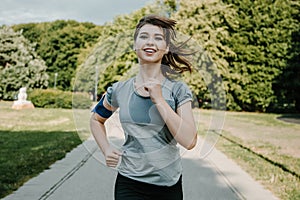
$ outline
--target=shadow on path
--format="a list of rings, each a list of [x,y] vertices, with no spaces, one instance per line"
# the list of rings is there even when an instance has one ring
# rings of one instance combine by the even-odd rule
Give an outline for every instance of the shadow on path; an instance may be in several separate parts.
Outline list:
[[[287,122],[291,123],[300,124],[300,114],[282,114],[281,116],[277,117],[277,119]]]

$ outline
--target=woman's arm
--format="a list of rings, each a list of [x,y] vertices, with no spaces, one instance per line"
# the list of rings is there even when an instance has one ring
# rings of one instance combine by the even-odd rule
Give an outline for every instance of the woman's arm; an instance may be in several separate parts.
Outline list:
[[[162,117],[171,133],[177,142],[184,147],[189,150],[196,146],[197,138],[197,132],[191,107],[191,103],[190,101],[185,103],[178,108],[177,107],[177,112],[174,112],[167,102],[164,99],[159,101],[155,104]]]
[[[152,101],[156,106],[161,116],[162,117],[171,133],[177,142],[187,149],[189,150],[193,148],[196,144],[197,140],[197,132],[193,115],[190,100],[177,108],[176,112],[172,109],[162,96],[161,85],[160,83],[153,79],[152,79],[147,83],[146,82],[145,87],[148,91]]]
[[[107,166],[112,167],[116,167],[119,161],[121,155],[122,155],[120,151],[111,146],[107,138],[105,126],[104,124],[107,119],[103,117],[96,113],[93,113],[90,119],[90,128],[95,139],[97,143],[105,157],[106,163]],[[104,109],[111,110],[111,107],[107,104],[105,100],[103,102]]]

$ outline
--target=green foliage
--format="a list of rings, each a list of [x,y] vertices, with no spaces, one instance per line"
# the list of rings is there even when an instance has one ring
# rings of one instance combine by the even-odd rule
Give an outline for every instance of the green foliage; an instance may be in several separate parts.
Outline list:
[[[62,90],[72,90],[72,80],[74,76],[78,65],[84,60],[87,53],[85,50],[91,48],[96,41],[100,33],[101,26],[97,26],[91,23],[81,23],[71,20],[67,21],[63,20],[59,20],[52,22],[22,24],[13,26],[15,30],[23,30],[23,35],[31,41],[37,43],[37,52],[45,61],[48,67],[47,70],[50,76],[49,83],[50,88],[54,86],[54,79],[55,73],[58,73],[56,86]]]
[[[295,1],[278,0],[274,1],[257,0],[259,1],[244,0],[238,1],[226,0],[223,2],[233,4],[237,14],[235,18],[238,23],[238,27],[232,27],[231,34],[228,46],[236,52],[237,56],[233,59],[228,60],[230,64],[230,74],[232,74],[231,86],[228,92],[235,103],[235,108],[251,111],[265,111],[272,108],[274,105],[278,106],[279,98],[282,103],[288,99],[287,95],[283,98],[278,95],[282,89],[283,83],[278,83],[278,79],[287,67],[287,63],[293,55],[297,54],[296,48],[293,48],[293,41],[292,36],[293,32],[299,31],[299,2]],[[293,78],[293,81],[299,82],[299,78]],[[299,65],[299,59],[294,65]],[[289,82],[292,80],[285,80]]]
[[[92,105],[92,100],[91,100],[89,95],[86,93],[73,93],[72,106],[73,109],[90,109]]]
[[[95,79],[99,79],[98,93],[103,93],[112,83],[132,76],[137,72],[136,68],[137,58],[135,54],[132,50],[133,42],[133,33],[138,20],[147,14],[156,13],[162,15],[170,15],[176,8],[174,2],[164,1],[165,7],[157,4],[148,6],[129,15],[123,16],[116,18],[112,24],[108,24],[103,27],[103,33],[99,38],[98,43],[86,61],[78,70],[75,85],[75,91],[94,91]],[[187,74],[183,77],[191,86],[197,97],[203,99],[213,99],[215,104],[221,97],[224,103],[226,97],[222,92],[224,87],[220,81],[220,74],[215,64],[211,61],[210,56],[194,45],[201,36],[201,33],[197,34],[196,30],[190,30],[196,32],[189,44],[193,49],[198,51],[198,55],[195,58],[195,73],[191,75]],[[212,49],[218,53],[212,54],[216,58],[222,54],[217,49],[229,49],[221,44],[221,41],[226,39],[227,33],[224,27],[221,19],[224,14],[223,10],[227,6],[220,6],[216,8],[216,2],[209,5],[208,13],[212,15],[216,12],[222,11],[220,15],[216,17],[219,23],[216,27],[211,28],[211,33],[216,35],[213,42],[205,47]],[[196,20],[187,20],[190,16],[190,10],[186,8],[172,17],[178,20],[178,27],[179,31],[178,40],[179,43],[189,39],[184,35],[190,35],[186,31],[186,24],[192,23]],[[203,27],[209,27],[209,22],[202,15],[203,20],[201,22]],[[223,60],[219,59],[220,68],[225,68],[229,65]],[[200,5],[196,0],[194,5],[189,8],[192,9]],[[227,9],[227,15],[231,16],[231,10]],[[205,79],[198,74],[197,71],[201,71]],[[228,50],[228,54],[235,54]],[[188,1],[185,6],[189,6]],[[99,77],[96,75],[98,70]],[[218,34],[214,33],[218,30]],[[219,107],[221,105],[214,105]],[[214,93],[213,97],[210,96]]]
[[[34,46],[28,40],[23,37],[21,32],[14,32],[12,28],[3,25],[0,29],[0,92],[0,99],[8,99],[12,100],[18,91],[21,87],[34,88],[43,88],[47,87],[48,83],[48,76],[46,72],[46,66],[44,61],[39,57],[35,51]]]
[[[297,25],[291,34],[292,37],[291,42],[291,46],[288,51],[287,55],[290,55],[286,61],[286,68],[282,70],[281,76],[278,77],[273,86],[275,93],[277,97],[277,100],[271,108],[276,111],[281,111],[290,112],[291,108],[295,107],[296,111],[300,112],[300,92],[299,94],[300,88],[300,39],[299,41],[300,35],[300,17],[299,19],[300,4],[295,4],[294,7],[296,7],[298,11],[293,14],[295,19],[297,19]]]
[[[237,26],[234,20],[235,13],[234,9],[218,0],[210,1],[212,0],[198,1],[196,0],[190,1],[185,0],[180,2],[180,9],[170,16],[178,21],[177,28],[180,33],[192,37],[192,48],[198,51],[194,56],[194,72],[192,75],[186,74],[185,79],[189,84],[199,100],[211,102],[213,108],[225,109],[226,105],[226,93],[229,87],[231,76],[229,72],[229,64],[227,60],[235,56],[235,52],[225,44],[229,41],[229,28]]]
[[[59,89],[89,92],[94,93],[96,86],[97,94],[103,93],[112,83],[135,75],[137,71],[137,57],[132,50],[134,29],[139,19],[145,15],[154,13],[169,16],[177,21],[178,42],[184,42],[190,35],[192,38],[187,45],[198,52],[193,56],[194,74],[184,74],[182,78],[188,83],[199,100],[211,102],[211,107],[225,107],[230,110],[265,111],[291,112],[296,108],[300,110],[300,103],[299,46],[299,2],[293,0],[289,1],[279,0],[256,1],[246,0],[237,1],[227,0],[181,0],[179,5],[177,0],[165,0],[156,2],[130,14],[116,17],[112,23],[108,23],[101,27],[93,24],[59,20],[51,23],[25,24],[13,26],[17,30],[23,30],[23,34],[31,41],[37,43],[37,51],[46,62],[48,66],[47,70],[50,75],[50,86],[54,86],[54,74],[58,72],[57,85]]]
[[[74,84],[74,91],[94,91],[96,79],[98,80],[97,94],[102,94],[112,83],[120,80],[125,77],[132,76],[131,71],[135,69],[131,68],[137,64],[137,57],[132,49],[133,45],[133,35],[135,27],[138,22],[138,20],[147,14],[158,12],[160,11],[156,5],[150,5],[129,15],[120,16],[114,19],[114,22],[106,24],[103,28],[97,43],[84,63],[78,67]]]
[[[74,108],[90,108],[92,103],[87,94],[79,93],[74,93],[74,94],[71,92],[52,89],[43,90],[43,89],[32,90],[28,95],[28,97],[36,107],[49,108],[65,108],[69,109]],[[72,105],[72,101],[73,99],[73,103]]]

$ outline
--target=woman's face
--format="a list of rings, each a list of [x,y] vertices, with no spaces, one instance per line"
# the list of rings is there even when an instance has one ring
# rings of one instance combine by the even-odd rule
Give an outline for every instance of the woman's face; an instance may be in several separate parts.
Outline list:
[[[145,24],[147,25],[142,26],[139,31],[136,39],[134,44],[134,48],[136,51],[140,64],[159,63],[161,63],[162,57],[163,59],[164,54],[168,53],[169,49],[166,43],[165,36],[162,28],[154,25],[149,24]]]

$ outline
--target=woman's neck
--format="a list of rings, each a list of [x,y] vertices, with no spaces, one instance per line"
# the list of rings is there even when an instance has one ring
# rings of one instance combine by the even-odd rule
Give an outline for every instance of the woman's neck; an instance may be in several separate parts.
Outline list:
[[[138,74],[137,75],[137,81],[143,83],[147,82],[150,78],[153,78],[158,80],[161,81],[165,78],[164,77],[161,71],[160,64],[156,64],[150,63],[152,64],[146,64],[140,65],[140,69]]]

